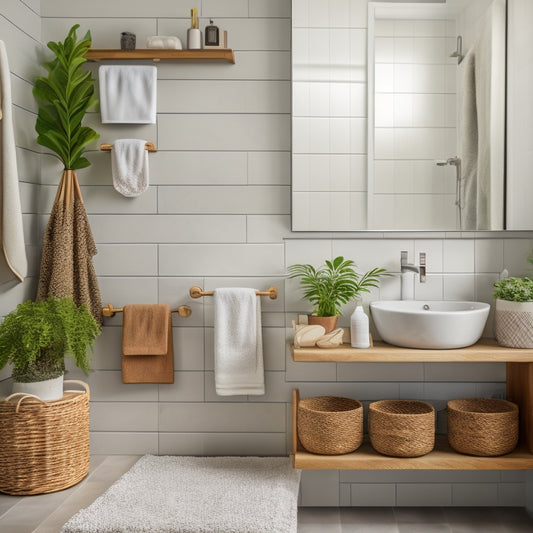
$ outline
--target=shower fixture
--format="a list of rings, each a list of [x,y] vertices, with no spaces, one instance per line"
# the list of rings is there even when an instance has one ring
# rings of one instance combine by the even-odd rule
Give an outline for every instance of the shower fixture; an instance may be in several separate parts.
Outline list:
[[[461,162],[460,158],[456,156],[457,157],[450,158],[446,160],[437,160],[436,163],[437,166],[443,166],[450,165],[459,166]]]
[[[458,34],[457,39],[456,50],[450,54],[450,58],[451,57],[457,58],[459,64],[461,63],[464,57],[462,53],[462,36]]]
[[[460,229],[462,229],[462,222],[461,211],[463,208],[463,192],[462,183],[461,158],[457,156],[442,160],[436,160],[435,162],[437,166],[445,166],[450,165],[456,167],[456,199],[455,204],[458,208]]]

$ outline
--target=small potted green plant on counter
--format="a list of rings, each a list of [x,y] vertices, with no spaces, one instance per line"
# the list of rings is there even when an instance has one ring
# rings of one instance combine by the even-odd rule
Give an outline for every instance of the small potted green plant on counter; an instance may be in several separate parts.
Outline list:
[[[533,279],[527,276],[522,277],[505,277],[494,284],[494,291],[493,295],[496,300],[495,311],[495,336],[499,345],[514,348],[533,348]],[[527,256],[528,262],[533,263],[533,254]]]
[[[341,306],[353,300],[357,300],[362,292],[370,292],[370,288],[375,288],[379,286],[380,277],[388,274],[384,268],[375,268],[363,274],[355,272],[355,262],[338,255],[333,261],[326,260],[324,265],[317,268],[309,264],[295,264],[288,267],[289,279],[298,278],[304,291],[304,297],[313,305],[313,313],[309,318],[309,323],[323,325],[326,333],[334,329],[341,314]]]
[[[89,370],[89,357],[87,352],[101,332],[100,328],[86,306],[77,306],[70,297],[58,298],[51,296],[46,299],[36,302],[30,300],[18,305],[16,309],[7,315],[0,327],[0,370],[7,364],[12,364],[13,392],[23,392],[37,396],[46,401],[60,399],[63,395],[63,377],[65,369],[65,356],[70,355],[74,360],[76,365],[87,374]]]

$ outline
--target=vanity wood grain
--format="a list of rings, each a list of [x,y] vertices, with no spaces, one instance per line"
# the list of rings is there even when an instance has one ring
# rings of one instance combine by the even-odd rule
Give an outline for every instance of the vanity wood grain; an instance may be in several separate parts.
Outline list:
[[[374,451],[368,443],[363,444],[361,448],[350,454],[335,456],[317,455],[305,451],[299,442],[297,430],[297,408],[299,400],[299,392],[296,388],[293,392],[293,424],[292,455],[294,467],[304,469],[434,469],[438,470],[471,469],[493,469],[498,470],[533,469],[533,349],[516,349],[499,346],[494,339],[481,339],[477,344],[466,348],[449,350],[427,350],[396,347],[379,341],[374,342],[372,347],[365,349],[356,349],[346,344],[336,348],[327,349],[313,348],[291,348],[294,361],[319,362],[497,362],[506,363],[507,379],[507,399],[519,405],[520,423],[520,443],[516,450],[509,454],[498,457],[475,457],[456,453],[448,446],[446,437],[437,436],[435,449],[425,456],[418,458],[393,458],[384,456]]]

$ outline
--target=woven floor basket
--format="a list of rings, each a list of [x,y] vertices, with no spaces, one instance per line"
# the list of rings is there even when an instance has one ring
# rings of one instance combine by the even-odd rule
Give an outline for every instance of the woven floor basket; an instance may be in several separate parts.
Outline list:
[[[378,452],[385,455],[397,457],[415,457],[427,454],[434,448],[435,438],[435,415],[433,406],[426,402],[411,400],[381,400],[370,404],[368,417],[370,442],[373,448]]]
[[[327,396],[309,398],[301,399],[298,405],[298,435],[301,443],[306,450],[316,454],[333,455],[353,452],[361,445],[363,437],[363,405],[355,399]]]
[[[84,387],[86,391],[65,391],[63,398],[56,401],[44,402],[33,396],[18,393],[0,402],[0,491],[12,495],[30,495],[48,493],[58,491],[76,484],[87,475],[89,468],[89,386],[81,381],[69,380],[64,383],[76,383]]]
[[[519,430],[518,408],[516,404],[505,400],[488,398],[454,399],[447,403],[447,423],[448,440],[450,445],[455,451],[466,454],[478,456],[499,456],[510,452],[517,446]]]

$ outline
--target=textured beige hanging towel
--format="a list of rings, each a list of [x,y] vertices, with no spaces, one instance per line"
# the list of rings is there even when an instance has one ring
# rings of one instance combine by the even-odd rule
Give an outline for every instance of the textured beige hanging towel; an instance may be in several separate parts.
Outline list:
[[[48,223],[45,230],[37,296],[37,300],[46,299],[50,294],[59,298],[70,296],[78,306],[85,303],[99,325],[103,323],[101,298],[96,274],[93,263],[93,257],[97,252],[76,174],[74,170],[65,170],[60,181]]]
[[[122,379],[124,383],[174,383],[173,347],[172,324],[170,307],[166,304],[131,304],[124,306],[123,314],[122,349]]]

